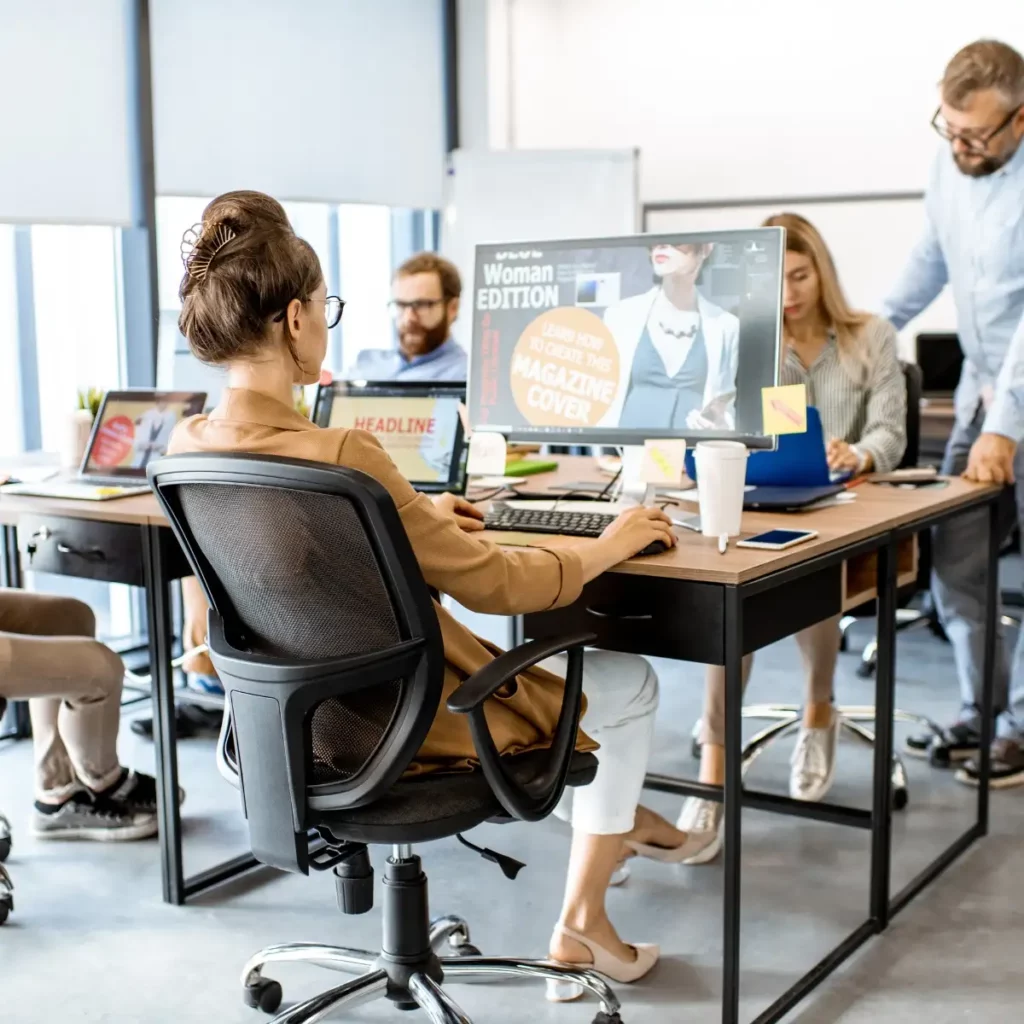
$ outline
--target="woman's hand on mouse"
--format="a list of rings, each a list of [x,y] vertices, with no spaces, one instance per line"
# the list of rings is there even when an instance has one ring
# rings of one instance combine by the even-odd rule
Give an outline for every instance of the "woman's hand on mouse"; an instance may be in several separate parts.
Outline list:
[[[461,530],[467,532],[476,532],[484,529],[483,514],[477,507],[464,498],[446,492],[433,497],[434,506],[444,515],[454,520]]]
[[[624,511],[603,531],[602,538],[615,543],[623,559],[632,557],[652,543],[657,541],[663,543],[668,548],[675,546],[676,540],[671,521],[661,508],[638,506]]]

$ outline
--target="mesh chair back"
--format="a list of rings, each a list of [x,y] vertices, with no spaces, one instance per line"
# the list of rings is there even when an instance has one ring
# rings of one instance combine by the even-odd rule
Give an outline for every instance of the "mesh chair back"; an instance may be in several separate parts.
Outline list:
[[[318,796],[334,794],[338,808],[370,802],[396,782],[420,746],[439,706],[444,667],[442,640],[430,597],[390,496],[376,481],[357,471],[292,460],[203,454],[165,458],[149,468],[154,489],[211,603],[210,651],[230,697],[247,812],[253,805],[246,778],[248,755],[242,717],[250,706],[254,717],[263,714],[263,704],[242,704],[238,695],[270,697],[288,711],[282,723],[289,774],[304,778]],[[297,794],[296,827],[301,828],[306,794]]]

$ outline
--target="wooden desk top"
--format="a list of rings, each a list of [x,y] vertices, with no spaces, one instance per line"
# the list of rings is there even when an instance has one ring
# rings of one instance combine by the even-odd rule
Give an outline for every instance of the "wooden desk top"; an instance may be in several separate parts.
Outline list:
[[[996,491],[995,486],[974,484],[955,477],[944,488],[902,489],[865,483],[855,488],[856,499],[849,503],[805,513],[785,514],[746,511],[743,516],[743,533],[748,536],[774,527],[816,529],[820,535],[811,541],[780,552],[730,547],[724,555],[718,553],[717,541],[678,527],[676,548],[665,554],[629,560],[611,571],[726,584],[743,583],[868,538],[962,504],[979,495]],[[0,495],[0,523],[14,524],[24,515],[63,516],[134,525],[167,525],[154,495],[146,495],[96,502],[40,497]],[[536,493],[574,481],[601,479],[593,460],[585,457],[564,457],[557,472],[527,478],[521,489]],[[536,535],[525,539],[530,546],[567,547],[590,543],[583,539]],[[683,512],[696,512],[696,505],[685,502],[678,507]],[[502,533],[484,534],[489,540],[500,541]]]
[[[717,540],[677,527],[678,544],[673,550],[660,555],[632,559],[610,570],[616,572],[737,585],[878,535],[964,503],[977,496],[998,490],[995,486],[974,484],[955,477],[943,488],[904,489],[865,483],[853,488],[856,498],[851,502],[804,513],[743,512],[742,532],[746,537],[772,528],[817,529],[819,537],[781,552],[730,547],[724,555],[719,553]],[[584,457],[563,458],[557,473],[529,478],[535,485],[526,484],[525,491],[541,492],[551,485],[564,485],[572,481],[601,478],[592,460]],[[582,539],[517,535],[528,546],[569,547],[589,543]],[[695,503],[684,502],[676,506],[683,515],[698,511]],[[502,533],[483,533],[485,537],[499,543]]]

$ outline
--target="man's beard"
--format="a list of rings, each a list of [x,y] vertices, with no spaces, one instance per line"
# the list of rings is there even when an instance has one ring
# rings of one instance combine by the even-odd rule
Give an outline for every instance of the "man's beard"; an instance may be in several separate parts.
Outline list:
[[[406,357],[415,358],[426,355],[433,351],[446,341],[449,335],[450,323],[445,315],[438,324],[431,328],[424,328],[419,332],[400,332],[400,346]]]
[[[1004,167],[1014,155],[1015,150],[1007,154],[996,156],[986,156],[978,162],[966,163],[962,162],[962,156],[955,153],[953,154],[954,160],[959,170],[966,175],[977,178],[989,176]]]

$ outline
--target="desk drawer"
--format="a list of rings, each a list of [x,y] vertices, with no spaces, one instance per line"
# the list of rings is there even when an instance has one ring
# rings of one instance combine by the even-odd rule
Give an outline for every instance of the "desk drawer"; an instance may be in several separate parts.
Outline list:
[[[121,524],[82,519],[42,516],[27,516],[20,519],[18,526],[19,546],[23,554],[23,565],[26,570],[143,586],[143,561],[141,527],[130,524]],[[34,545],[35,551],[30,560],[27,553]]]
[[[20,518],[18,524],[18,538],[23,568],[28,570],[144,587],[142,527],[126,523],[115,523],[67,517],[25,515]],[[170,529],[161,529],[159,533],[166,578],[172,580],[191,573],[186,560]],[[26,553],[30,545],[36,548],[31,560]]]
[[[578,600],[569,607],[524,616],[524,637],[528,639],[578,631],[597,633],[596,648],[712,664],[724,664],[725,587],[715,584],[607,572],[587,585]],[[744,598],[743,653],[754,651],[840,611],[842,565],[838,564]]]

